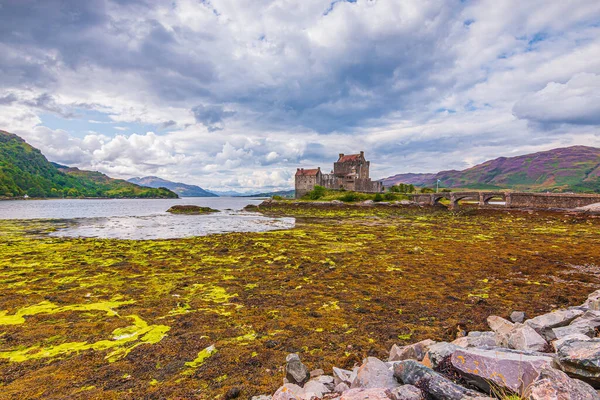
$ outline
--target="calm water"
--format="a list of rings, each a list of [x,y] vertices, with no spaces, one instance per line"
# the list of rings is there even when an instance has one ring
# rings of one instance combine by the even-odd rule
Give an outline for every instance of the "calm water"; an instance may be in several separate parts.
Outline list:
[[[257,232],[278,229],[285,229],[293,227],[295,222],[293,218],[269,218],[257,213],[243,212],[242,208],[249,204],[259,204],[262,199],[231,197],[208,198],[152,199],[79,200],[48,200],[0,201],[0,219],[72,219],[71,227],[52,233],[56,236],[136,239],[178,238],[228,232]],[[207,215],[171,215],[165,211],[172,206],[184,204],[206,206],[222,211]]]

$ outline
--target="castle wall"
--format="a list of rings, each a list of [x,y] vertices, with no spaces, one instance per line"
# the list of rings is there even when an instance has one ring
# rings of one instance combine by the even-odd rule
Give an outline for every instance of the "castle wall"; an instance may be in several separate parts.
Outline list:
[[[296,198],[300,198],[305,194],[313,189],[316,184],[317,186],[320,182],[319,181],[320,174],[316,175],[296,175],[295,180],[295,194]]]
[[[303,170],[299,169],[295,177],[296,181],[295,189],[297,198],[301,197],[313,189],[315,185],[319,185],[329,189],[355,191],[370,193],[377,193],[382,191],[383,187],[381,182],[373,182],[369,177],[369,172],[370,162],[365,160],[363,151],[360,155],[345,157],[346,161],[334,163],[334,170],[332,174],[323,174],[320,170],[315,174],[307,174],[308,170]],[[344,157],[341,153],[340,160]],[[309,170],[314,172],[317,170]]]

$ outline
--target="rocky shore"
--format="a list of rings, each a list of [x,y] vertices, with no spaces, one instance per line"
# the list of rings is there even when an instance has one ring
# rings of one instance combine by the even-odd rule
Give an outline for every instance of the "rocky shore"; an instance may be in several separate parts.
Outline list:
[[[421,399],[448,400],[497,398],[504,399],[557,400],[587,400],[600,399],[596,389],[600,388],[600,338],[598,332],[600,325],[600,289],[590,295],[582,305],[558,310],[529,319],[522,312],[514,311],[507,320],[499,316],[488,316],[489,331],[459,332],[457,339],[450,343],[427,340],[402,347],[395,345],[391,348],[388,361],[369,357],[350,371],[334,367],[329,375],[321,370],[310,371],[297,354],[288,354],[286,361],[286,375],[282,386],[272,395],[253,396],[252,400],[413,400]]]

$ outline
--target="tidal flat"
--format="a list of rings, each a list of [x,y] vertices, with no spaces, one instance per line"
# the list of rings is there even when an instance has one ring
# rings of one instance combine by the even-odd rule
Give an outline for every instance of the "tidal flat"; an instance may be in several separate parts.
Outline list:
[[[434,209],[348,206],[318,207],[275,204],[260,209],[267,215],[296,217],[296,228],[258,233],[232,233],[183,239],[138,241],[134,240],[61,238],[48,234],[69,224],[66,220],[0,220],[0,398],[87,399],[191,398],[219,399],[233,386],[242,390],[239,398],[274,392],[282,381],[286,354],[297,351],[309,368],[351,367],[370,354],[385,359],[392,344],[408,344],[422,339],[453,340],[458,330],[484,330],[486,317],[492,314],[506,316],[516,309],[535,316],[558,307],[581,303],[600,283],[600,219],[582,214],[464,209],[454,212]]]

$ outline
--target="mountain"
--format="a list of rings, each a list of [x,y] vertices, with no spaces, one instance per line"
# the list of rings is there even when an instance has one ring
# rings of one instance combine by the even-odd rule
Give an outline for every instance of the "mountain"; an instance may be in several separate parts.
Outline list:
[[[434,187],[439,178],[441,187],[448,188],[495,189],[508,189],[534,191],[575,192],[595,192],[600,193],[600,148],[584,146],[574,146],[513,157],[500,157],[461,171],[453,170],[439,172],[435,174],[399,174],[383,179],[383,184],[387,187],[400,183]]]
[[[25,196],[42,198],[51,197],[57,198],[62,197],[130,198],[176,198],[177,194],[167,189],[152,189],[139,186],[123,180],[113,179],[101,173],[81,170],[49,162],[39,150],[29,145],[19,136],[0,130],[0,197],[9,198]]]
[[[217,195],[198,186],[165,180],[154,176],[149,176],[141,178],[138,177],[129,179],[128,182],[147,187],[157,188],[162,187],[168,188],[182,197],[218,197]]]
[[[244,197],[268,197],[279,196],[289,198],[294,198],[295,194],[295,189],[292,189],[288,190],[284,190],[271,192],[267,192],[255,193],[248,195],[241,195]]]

